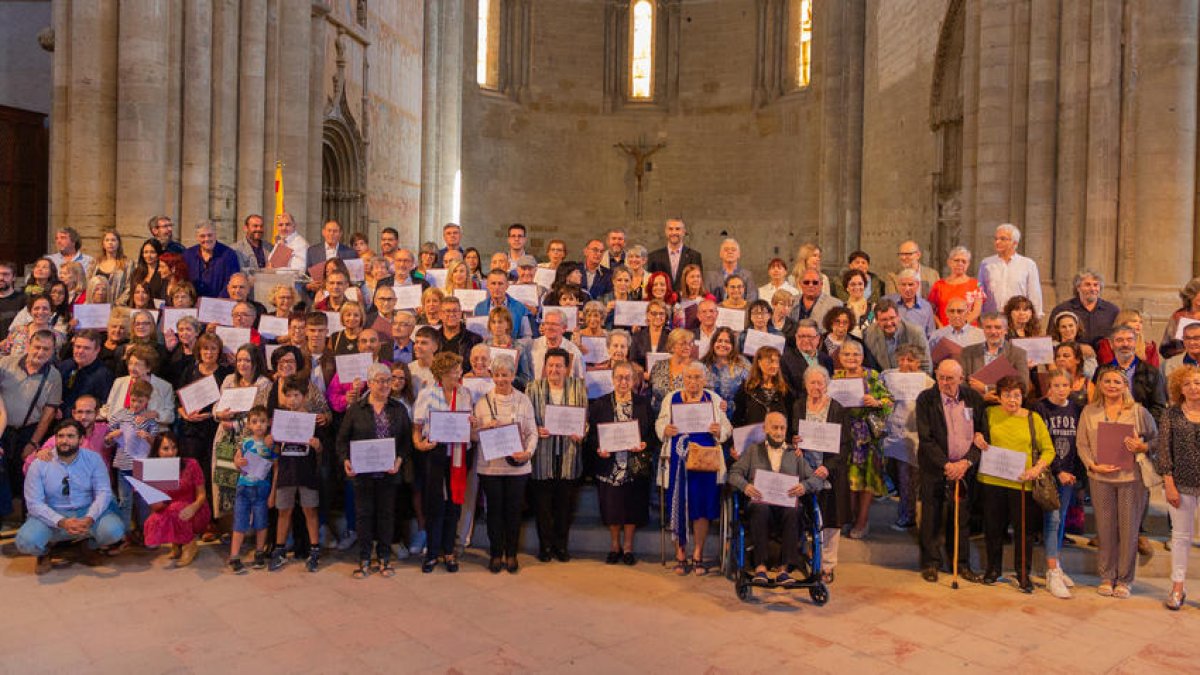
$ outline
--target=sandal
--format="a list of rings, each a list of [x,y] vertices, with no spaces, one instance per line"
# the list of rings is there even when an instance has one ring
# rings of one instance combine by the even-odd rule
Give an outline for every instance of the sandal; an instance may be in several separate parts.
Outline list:
[[[690,571],[691,565],[691,561],[686,559],[677,559],[673,569],[674,574],[678,576],[686,576]]]
[[[692,575],[699,577],[706,576],[709,571],[705,562],[701,559],[698,559],[693,562],[693,566]]]
[[[370,561],[361,561],[358,568],[352,572],[352,578],[357,579],[366,579],[372,572]]]
[[[395,571],[392,567],[390,561],[384,561],[379,568],[379,573],[382,578],[391,578],[395,576]]]

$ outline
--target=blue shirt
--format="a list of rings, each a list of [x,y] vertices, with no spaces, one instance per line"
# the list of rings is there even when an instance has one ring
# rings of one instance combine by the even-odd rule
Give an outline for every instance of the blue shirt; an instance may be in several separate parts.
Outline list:
[[[414,343],[410,340],[408,344],[404,347],[396,346],[393,347],[393,354],[392,363],[401,362],[407,364],[411,364],[414,358],[413,349]]]
[[[934,318],[935,311],[931,304],[919,296],[915,298],[912,306],[906,305],[898,294],[888,294],[884,299],[893,301],[896,305],[899,317],[923,329],[926,339],[937,329]]]
[[[100,455],[89,450],[80,449],[74,460],[68,464],[56,458],[48,462],[37,459],[32,463],[25,478],[24,495],[29,514],[54,529],[64,517],[63,513],[86,509],[86,516],[97,522],[112,501],[112,493],[108,472]]]
[[[274,452],[274,448],[262,442],[257,441],[253,438],[249,437],[243,440],[240,447],[243,455],[254,454],[269,461],[273,461],[277,459],[278,455]],[[270,484],[272,480],[271,474],[261,480],[253,477],[245,473],[240,473],[236,484],[242,486],[254,486],[262,484]]]
[[[512,338],[516,340],[522,337],[521,333],[525,320],[528,319],[532,335],[529,337],[537,337],[537,330],[535,326],[535,319],[529,315],[528,309],[519,301],[510,296],[506,296],[506,306],[512,317]],[[493,307],[490,295],[483,301],[477,304],[474,310],[474,316],[486,316]]]
[[[192,246],[183,253],[183,260],[187,266],[189,279],[195,288],[198,297],[228,298],[226,286],[230,276],[242,270],[236,254],[231,248],[216,241],[212,256],[207,262],[202,259],[199,245]]]

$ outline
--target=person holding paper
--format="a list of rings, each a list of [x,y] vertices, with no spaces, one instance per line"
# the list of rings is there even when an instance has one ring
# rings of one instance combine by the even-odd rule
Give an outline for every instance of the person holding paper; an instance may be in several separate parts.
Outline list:
[[[977,478],[980,484],[985,526],[986,567],[983,584],[993,584],[1002,573],[1004,540],[1010,525],[1013,533],[1013,559],[1017,568],[1018,586],[1024,593],[1032,593],[1033,585],[1029,575],[1032,563],[1034,535],[1040,528],[1039,508],[1032,498],[1032,481],[1049,467],[1055,456],[1055,449],[1044,420],[1036,413],[1022,407],[1024,400],[1024,385],[1017,376],[1006,376],[997,382],[996,391],[1001,404],[986,409],[991,446],[985,453],[1001,449],[1024,453],[1026,469],[1016,481],[980,472]]]
[[[781,553],[784,569],[776,575],[775,582],[783,587],[794,586],[799,580],[792,577],[801,566],[800,533],[800,505],[782,506],[757,501],[764,496],[754,483],[760,471],[799,477],[799,482],[788,491],[788,496],[798,498],[804,495],[821,491],[825,479],[816,475],[807,461],[787,443],[788,418],[780,412],[770,412],[762,424],[767,440],[750,445],[729,471],[729,483],[732,488],[741,491],[751,500],[746,509],[749,520],[755,570],[753,583],[766,586],[769,582],[768,571],[769,535],[772,524],[777,524],[782,532]]]
[[[650,300],[647,305],[646,314],[646,326],[633,328],[629,360],[642,366],[645,370],[645,381],[649,380],[650,368],[647,364],[647,353],[667,353],[666,341],[671,331],[667,324],[671,311],[669,305],[661,300]],[[659,273],[664,283],[667,277]]]
[[[1088,488],[1092,501],[1099,541],[1098,556],[1099,595],[1128,599],[1136,573],[1139,541],[1138,531],[1148,500],[1147,488],[1143,480],[1141,461],[1159,434],[1152,414],[1131,395],[1125,372],[1119,366],[1105,365],[1099,368],[1096,375],[1097,393],[1081,415],[1076,440],[1079,457],[1088,471]],[[1134,432],[1120,440],[1101,437],[1100,426],[1105,422],[1126,425]],[[1131,453],[1134,458],[1131,469],[1118,467],[1116,457],[1123,452]],[[1122,336],[1132,345],[1132,330]],[[1117,455],[1108,454],[1110,447]]]
[[[130,383],[123,393],[124,402],[117,407],[102,411],[106,414],[110,429],[105,442],[116,444],[117,449],[112,466],[117,470],[117,478],[120,510],[126,533],[132,532],[134,528],[133,509],[133,489],[124,478],[133,475],[134,458],[147,456],[154,436],[161,426],[155,416],[155,411],[148,408],[153,391],[153,386],[142,378]]]
[[[255,569],[267,568],[267,543],[269,524],[269,504],[272,498],[275,464],[278,457],[273,439],[269,436],[270,414],[264,406],[255,406],[246,415],[244,427],[234,442],[236,449],[230,463],[237,475],[233,478],[235,489],[227,511],[233,511],[229,557],[226,564],[231,572],[240,575],[246,572],[241,556],[241,548],[245,538],[252,531],[255,535],[255,550],[252,564]],[[214,479],[214,483],[218,488],[222,484]]]
[[[683,386],[665,397],[659,411],[655,428],[656,434],[663,443],[660,456],[658,482],[665,489],[671,534],[675,542],[675,574],[683,576],[690,572],[698,576],[706,575],[708,570],[703,557],[704,545],[711,521],[720,518],[720,486],[724,483],[726,467],[720,445],[732,436],[732,428],[723,410],[723,402],[716,392],[706,389],[707,370],[701,362],[691,361],[683,369]],[[674,404],[698,404],[711,406],[713,421],[706,432],[686,434],[674,425],[672,414]],[[688,456],[694,453],[698,456],[693,459],[693,466],[702,455],[715,456],[716,466],[704,466],[705,470],[688,470]]]
[[[851,539],[863,539],[869,531],[869,510],[875,496],[888,494],[883,478],[883,459],[881,442],[886,428],[886,420],[893,409],[893,398],[877,371],[863,367],[863,348],[856,341],[847,341],[838,354],[845,369],[834,372],[834,378],[863,378],[867,390],[863,395],[862,406],[851,408],[849,414],[853,443],[851,456],[847,471],[855,515],[854,525],[848,534]]]
[[[571,340],[585,356],[585,363],[593,364],[598,362],[596,355],[591,354],[586,344],[583,340],[584,337],[595,338],[599,340],[607,340],[606,321],[606,312],[604,303],[592,299],[586,303],[580,313],[580,323]]]
[[[178,487],[165,491],[171,500],[150,505],[151,512],[144,524],[144,542],[147,547],[170,545],[171,549],[170,558],[177,567],[185,567],[193,562],[199,551],[197,537],[206,530],[211,519],[211,512],[208,503],[204,477],[196,460],[189,458],[180,458]],[[170,431],[155,437],[150,456],[154,458],[178,458],[180,448],[174,435]]]
[[[942,310],[946,315],[949,321],[930,335],[929,340],[929,346],[934,366],[943,359],[951,356],[955,346],[960,348],[984,342],[985,336],[980,328],[968,322],[970,310],[966,300],[959,298],[952,298],[946,302],[946,307]],[[939,348],[939,345],[944,339],[950,341]]]
[[[332,355],[342,355],[358,353],[357,343],[359,335],[364,329],[365,314],[360,304],[353,301],[346,301],[339,310],[339,317],[342,324],[342,329],[335,332],[329,336],[327,348]]]
[[[356,528],[359,544],[359,568],[352,573],[355,579],[364,579],[376,570],[372,566],[372,552],[378,561],[378,570],[384,579],[395,575],[390,563],[394,534],[397,487],[401,465],[412,455],[412,423],[404,405],[390,398],[391,372],[386,365],[376,363],[369,367],[367,381],[368,393],[349,405],[338,433],[337,448],[346,475],[353,480],[356,506]],[[394,466],[387,472],[357,473],[352,462],[352,443],[356,441],[386,439],[394,442]]]
[[[365,392],[366,382],[360,379],[354,379],[348,382],[343,380],[339,374],[334,375],[326,390],[326,395],[331,409],[338,414],[345,412],[348,406],[353,403]],[[357,337],[358,354],[366,354],[370,355],[372,363],[381,363],[379,356],[379,348],[380,340],[378,334],[372,329],[363,329]]]
[[[241,437],[248,412],[220,409],[221,401],[213,404],[213,417],[219,424],[211,443],[213,483],[213,492],[211,501],[218,516],[232,511],[236,483],[241,472],[231,458],[223,458],[221,450],[222,446]],[[231,389],[253,389],[257,392],[254,397],[256,405],[264,405],[273,383],[267,376],[265,364],[260,350],[248,345],[241,345],[234,355],[234,372],[226,376],[219,383],[222,394]],[[291,356],[294,363],[296,355]]]
[[[473,314],[477,316],[488,315],[496,308],[503,308],[508,310],[511,319],[510,332],[512,338],[516,339],[525,336],[530,336],[528,331],[533,328],[536,321],[535,317],[524,304],[508,295],[509,282],[507,269],[494,269],[488,272],[486,286],[489,295],[484,301],[475,306]],[[493,337],[497,333],[492,331]]]
[[[1164,496],[1168,504],[1172,529],[1171,546],[1172,570],[1171,575],[1172,587],[1163,605],[1169,610],[1180,610],[1186,599],[1185,583],[1198,501],[1200,497],[1200,391],[1200,367],[1185,364],[1172,374],[1169,384],[1171,405],[1160,420],[1161,426],[1156,452],[1155,467],[1162,477],[1164,484]]]
[[[669,394],[683,387],[683,374],[685,367],[693,361],[692,351],[694,337],[692,331],[682,328],[676,328],[667,335],[666,350],[671,355],[668,359],[657,362],[651,371],[649,380],[652,392],[652,406],[658,408]]]
[[[309,549],[306,564],[307,572],[314,573],[318,570],[320,557],[318,508],[320,503],[320,454],[324,449],[320,440],[314,436],[305,443],[274,440],[274,452],[278,455],[274,487],[268,506],[274,506],[278,511],[275,547],[268,565],[269,571],[277,571],[285,565],[286,543],[292,527],[292,513],[298,501],[302,510],[308,535]],[[303,375],[294,375],[285,379],[282,385],[282,397],[279,401],[279,409],[292,412],[305,412],[305,395],[311,387]],[[302,554],[298,548],[295,556],[298,560]]]
[[[1069,588],[1074,586],[1074,582],[1061,567],[1059,557],[1065,532],[1067,513],[1073,500],[1082,469],[1076,449],[1076,435],[1083,406],[1071,399],[1071,373],[1053,368],[1047,375],[1047,395],[1033,405],[1033,409],[1046,423],[1055,446],[1055,457],[1050,467],[1057,484],[1060,508],[1045,511],[1043,521],[1043,541],[1047,563],[1047,589],[1056,597],[1063,599],[1072,597]]]
[[[267,268],[274,270],[290,270],[299,275],[305,274],[307,270],[305,264],[308,244],[304,237],[299,234],[293,216],[289,213],[285,212],[277,216],[275,225],[276,237],[269,255]]]
[[[704,332],[710,333],[718,315],[715,295],[709,292],[703,281],[702,269],[697,265],[688,265],[684,268],[679,284],[673,286],[678,289],[678,303],[675,309],[675,325],[680,326],[693,330],[699,329],[701,322],[701,303],[708,301],[710,305],[710,310],[707,314],[707,327]]]
[[[611,276],[612,282],[612,290],[598,299],[604,306],[607,316],[605,327],[611,329],[615,327],[613,321],[615,316],[616,302],[621,301],[639,301],[642,297],[642,290],[640,286],[634,286],[632,280],[632,274],[628,267],[621,265],[616,265],[612,270]]]
[[[746,380],[742,386],[737,389],[730,417],[734,428],[763,422],[769,412],[779,412],[789,418],[789,425],[795,399],[793,393],[782,376],[780,352],[772,347],[761,347],[755,355]]]
[[[884,457],[897,460],[897,488],[899,495],[896,520],[891,527],[898,531],[907,531],[916,525],[916,499],[919,486],[919,477],[916,464],[918,440],[915,409],[916,398],[906,399],[897,395],[892,413],[887,420],[886,435],[883,441]],[[936,383],[920,367],[921,353],[916,345],[902,345],[896,349],[899,368],[886,371],[880,375],[886,383],[891,375],[920,378],[922,390],[931,388]]]
[[[984,397],[985,401],[994,404],[999,402],[995,393],[989,390],[988,384],[975,377],[976,373],[1001,358],[1007,361],[1021,381],[1023,391],[1029,390],[1029,370],[1024,350],[1013,345],[1007,338],[1007,329],[1006,320],[1002,314],[993,311],[983,313],[980,322],[985,338],[985,342],[965,347],[958,359],[968,377],[969,386]]]
[[[182,456],[199,459],[205,476],[211,478],[212,474],[211,454],[213,442],[219,427],[213,416],[212,402],[196,410],[188,410],[181,401],[176,410],[180,420],[179,435]],[[212,333],[205,333],[197,339],[196,348],[197,360],[184,371],[176,384],[177,388],[183,388],[206,378],[212,378],[214,383],[220,383],[234,371],[233,367],[222,364],[220,360],[223,350],[221,339]]]
[[[617,363],[630,363],[635,376],[634,393],[640,395],[646,390],[646,380],[644,367],[635,362],[630,362],[629,353],[633,339],[628,331],[618,328],[610,331],[607,336],[606,347],[608,354],[608,359],[593,366],[595,370],[612,370]]]

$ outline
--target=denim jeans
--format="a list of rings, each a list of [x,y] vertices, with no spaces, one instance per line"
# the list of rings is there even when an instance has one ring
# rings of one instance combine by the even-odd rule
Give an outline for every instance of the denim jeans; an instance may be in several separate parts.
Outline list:
[[[28,555],[45,555],[52,544],[77,539],[86,540],[92,548],[107,546],[115,543],[124,537],[125,531],[121,514],[111,502],[107,509],[94,523],[86,536],[77,537],[60,528],[49,525],[34,517],[28,518],[18,531],[15,540],[15,544],[19,552]],[[61,515],[67,518],[79,518],[86,515],[87,507],[61,511]]]
[[[1066,514],[1071,504],[1075,490],[1076,485],[1058,485],[1058,492],[1060,503],[1059,509],[1044,512],[1044,524],[1043,539],[1046,558],[1058,558],[1065,534]]]

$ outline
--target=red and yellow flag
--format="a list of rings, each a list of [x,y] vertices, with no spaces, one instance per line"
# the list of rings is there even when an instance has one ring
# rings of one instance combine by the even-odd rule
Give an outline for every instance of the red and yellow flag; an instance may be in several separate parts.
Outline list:
[[[272,242],[278,238],[278,223],[281,216],[284,212],[284,190],[283,181],[282,162],[277,160],[275,166],[275,176],[274,185],[275,205],[273,223]]]

